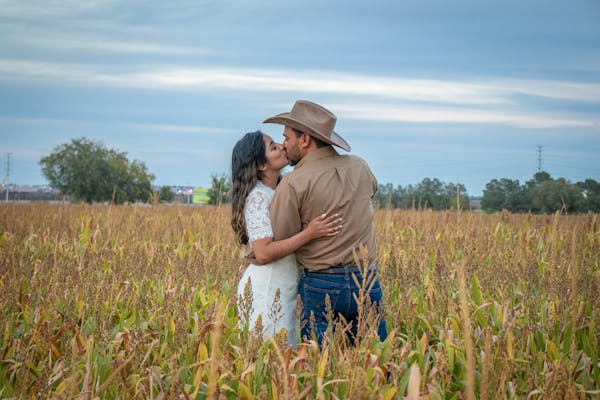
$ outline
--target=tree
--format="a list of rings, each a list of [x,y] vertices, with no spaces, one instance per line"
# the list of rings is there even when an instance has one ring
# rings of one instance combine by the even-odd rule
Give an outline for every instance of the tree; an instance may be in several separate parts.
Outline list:
[[[146,166],[142,163],[135,160],[129,164],[123,153],[123,158],[119,157],[117,160],[113,161],[114,170],[117,171],[114,182],[114,192],[113,197],[115,202],[121,204],[127,201],[133,202],[139,200],[146,202],[149,200],[153,193],[151,181],[155,177],[148,173]]]
[[[483,192],[483,196],[481,206],[485,211],[499,211],[506,209],[512,212],[526,212],[531,208],[527,199],[525,188],[519,184],[519,180],[512,180],[504,178],[499,180],[494,179],[486,184],[486,188]]]
[[[229,177],[224,175],[218,176],[212,175],[211,180],[211,187],[208,191],[209,201],[208,199],[208,204],[215,205],[219,205],[231,202],[231,182]]]
[[[74,139],[69,143],[56,146],[52,153],[39,159],[43,173],[53,187],[60,189],[62,193],[72,196],[76,199],[90,203],[94,202],[111,201],[118,203],[140,201],[147,202],[152,193],[151,181],[155,178],[153,174],[149,173],[144,163],[136,160],[130,163],[127,159],[126,153],[106,148],[103,144],[84,138]]]
[[[538,171],[540,172],[535,173],[533,179],[527,182],[529,186],[534,186],[541,183],[552,180],[552,179],[551,175],[547,172],[543,171]]]
[[[583,208],[584,198],[578,186],[570,183],[563,178],[555,179],[544,181],[531,189],[530,196],[533,207],[544,213],[552,213],[559,210],[563,210],[567,212],[575,212],[579,211]]]
[[[373,203],[375,207],[382,208],[397,208],[397,197],[392,183],[384,184],[379,184],[376,192],[373,198]]]
[[[461,209],[465,209],[469,207],[469,203],[468,194],[465,186],[462,184],[449,183],[444,185],[444,189],[442,195],[444,201],[443,205],[444,209],[451,209],[456,210],[458,206]]]
[[[414,203],[423,208],[430,208],[434,210],[440,210],[457,209],[458,205],[462,210],[468,206],[468,195],[465,186],[461,184],[448,183],[444,183],[437,179],[425,178],[406,194],[414,199]],[[457,205],[457,198],[460,200]]]
[[[578,182],[577,185],[580,189],[582,194],[585,199],[585,205],[583,211],[589,211],[597,213],[600,212],[600,183],[592,179],[587,179],[583,182]]]
[[[432,179],[428,178],[424,178],[421,182],[416,185],[414,195],[419,208],[427,208],[440,209],[439,206],[441,202],[439,197],[443,189],[443,183],[436,178]]]
[[[377,192],[373,199],[374,206],[381,208],[400,208],[404,209],[419,208],[429,208],[437,210],[457,209],[457,205],[462,209],[468,208],[468,194],[464,185],[451,183],[450,184],[444,183],[437,179],[424,178],[421,182],[414,186],[409,184],[404,188],[399,185],[394,188],[392,183],[383,184],[379,184]],[[456,200],[459,199],[458,205]]]
[[[169,202],[173,200],[174,198],[174,194],[169,186],[162,186],[159,191],[158,196],[158,200],[161,202]]]

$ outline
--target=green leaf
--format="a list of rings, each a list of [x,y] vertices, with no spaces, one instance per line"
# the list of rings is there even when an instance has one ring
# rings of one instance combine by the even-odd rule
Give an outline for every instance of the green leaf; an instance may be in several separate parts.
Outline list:
[[[471,293],[471,298],[474,303],[478,306],[480,306],[483,302],[483,298],[480,286],[480,284],[479,280],[475,275],[472,280]]]
[[[570,321],[565,327],[563,339],[562,353],[567,355],[570,351],[572,344],[573,338],[572,325],[572,321]]]
[[[559,360],[561,357],[560,351],[558,347],[554,342],[549,339],[546,340],[546,345],[547,353],[550,359],[550,360],[554,361],[555,360]]]

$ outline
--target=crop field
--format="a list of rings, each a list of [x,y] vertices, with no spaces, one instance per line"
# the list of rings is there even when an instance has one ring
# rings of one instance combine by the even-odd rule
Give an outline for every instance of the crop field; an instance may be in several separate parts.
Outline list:
[[[372,317],[365,306],[358,328],[363,334],[355,348],[344,339],[341,323],[328,333],[322,349],[311,340],[291,349],[279,335],[263,340],[242,323],[246,299],[236,297],[236,287],[241,274],[241,248],[235,244],[228,207],[71,205],[67,204],[1,204],[0,213],[0,398],[52,399],[348,399],[600,399],[600,217],[596,215],[516,215],[505,213],[486,215],[464,212],[377,210],[376,219],[379,273],[382,281],[389,338],[380,343],[368,323]]]

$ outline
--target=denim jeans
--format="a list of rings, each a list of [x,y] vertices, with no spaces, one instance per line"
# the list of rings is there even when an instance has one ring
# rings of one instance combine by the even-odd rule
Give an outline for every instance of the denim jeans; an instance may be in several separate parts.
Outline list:
[[[328,274],[309,272],[305,270],[301,273],[298,289],[303,304],[302,321],[302,337],[310,339],[314,333],[320,345],[328,324],[326,305],[326,296],[329,296],[334,323],[340,313],[347,322],[352,324],[350,338],[354,344],[357,332],[358,304],[354,297],[359,298],[360,287],[355,282],[350,272],[345,272],[338,274]],[[385,340],[387,336],[386,322],[381,314],[382,290],[378,276],[374,276],[375,281],[368,295],[371,304],[375,305],[379,316],[377,331],[381,341]],[[363,279],[360,273],[354,273],[360,286]],[[312,331],[311,314],[314,314],[314,332]]]

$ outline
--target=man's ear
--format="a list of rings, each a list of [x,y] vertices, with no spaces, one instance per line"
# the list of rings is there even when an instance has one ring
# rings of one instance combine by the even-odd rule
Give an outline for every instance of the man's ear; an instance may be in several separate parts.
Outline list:
[[[308,133],[304,133],[300,139],[300,147],[303,148],[307,148],[310,146],[312,138],[311,137]]]

